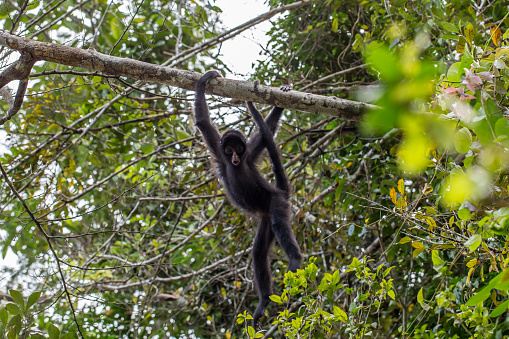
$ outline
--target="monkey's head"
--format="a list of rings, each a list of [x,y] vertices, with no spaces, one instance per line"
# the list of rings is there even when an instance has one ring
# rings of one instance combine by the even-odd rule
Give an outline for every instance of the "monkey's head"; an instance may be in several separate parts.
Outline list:
[[[246,147],[246,139],[242,132],[237,130],[232,129],[225,131],[221,138],[221,144],[223,151],[226,155],[231,161],[234,166],[240,165],[242,158],[245,153]]]

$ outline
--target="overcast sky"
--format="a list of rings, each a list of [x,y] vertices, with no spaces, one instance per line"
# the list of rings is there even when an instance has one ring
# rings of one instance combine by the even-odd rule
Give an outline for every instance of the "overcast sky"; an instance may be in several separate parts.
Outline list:
[[[234,73],[226,75],[229,78],[235,78],[245,80],[253,70],[252,64],[256,62],[261,56],[259,54],[261,50],[260,45],[265,46],[268,39],[265,33],[270,29],[271,25],[269,21],[265,21],[257,25],[235,37],[234,39],[224,42],[221,51],[222,55],[221,59],[227,64]],[[214,3],[224,11],[220,16],[227,30],[233,28],[270,10],[263,0],[218,0]]]

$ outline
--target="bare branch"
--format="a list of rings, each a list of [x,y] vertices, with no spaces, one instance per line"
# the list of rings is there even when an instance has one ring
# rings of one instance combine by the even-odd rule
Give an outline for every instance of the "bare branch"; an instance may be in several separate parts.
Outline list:
[[[40,42],[16,36],[0,31],[0,44],[15,50],[29,52],[34,58],[69,66],[78,67],[149,82],[164,84],[194,91],[194,86],[201,74],[191,71],[175,69],[131,59],[105,55],[92,50],[86,50],[55,44]],[[294,91],[285,92],[277,88],[260,85],[256,87],[250,82],[220,78],[212,79],[207,88],[206,93],[232,98],[307,112],[333,116],[351,120],[358,120],[366,110],[377,108],[373,105],[332,97],[328,97]]]
[[[0,88],[2,88],[10,82],[14,80],[19,80],[19,83],[16,95],[13,104],[12,100],[6,99],[9,105],[9,109],[5,117],[0,118],[0,125],[2,125],[13,117],[21,108],[28,83],[28,77],[33,66],[37,60],[29,53],[25,51],[22,51],[20,58],[0,74]],[[6,93],[5,90],[2,95]]]

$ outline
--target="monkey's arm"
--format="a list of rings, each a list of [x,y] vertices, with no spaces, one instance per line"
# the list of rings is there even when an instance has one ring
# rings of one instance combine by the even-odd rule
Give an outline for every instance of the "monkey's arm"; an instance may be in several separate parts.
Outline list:
[[[257,132],[248,140],[247,146],[251,151],[251,157],[255,163],[263,150],[266,146],[263,140],[261,133]],[[274,136],[278,126],[278,123],[283,113],[284,109],[279,107],[273,107],[273,108],[267,117],[266,116],[265,122],[269,129],[271,135]]]
[[[280,159],[274,139],[270,129],[266,122],[264,120],[261,114],[254,106],[251,102],[247,102],[247,106],[253,117],[253,119],[259,128],[259,132],[261,136],[262,140],[266,147],[268,151],[271,161],[276,180],[276,186],[281,189],[288,193],[289,193],[289,183]]]
[[[250,154],[252,162],[257,162],[258,159],[263,150],[266,146],[259,131],[250,138],[248,145],[248,149],[250,149]],[[277,107],[273,107],[273,108],[266,118],[265,121],[270,131],[273,137],[278,127],[278,123],[282,115],[284,108]],[[279,88],[283,91],[287,92],[291,90],[291,86],[284,85]],[[254,81],[255,90],[259,83],[259,79]]]
[[[205,142],[211,151],[216,157],[220,157],[220,136],[217,130],[212,123],[210,119],[208,107],[205,96],[205,88],[208,81],[216,77],[222,76],[217,71],[213,70],[205,73],[197,82],[195,86],[195,115],[196,125],[202,134]]]

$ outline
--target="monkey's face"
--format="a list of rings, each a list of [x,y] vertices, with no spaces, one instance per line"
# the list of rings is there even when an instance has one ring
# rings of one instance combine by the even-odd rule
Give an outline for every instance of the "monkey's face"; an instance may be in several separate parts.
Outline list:
[[[238,166],[240,164],[240,160],[244,152],[244,148],[242,144],[237,144],[235,145],[227,145],[224,149],[225,154],[230,158],[232,163],[234,166]]]

